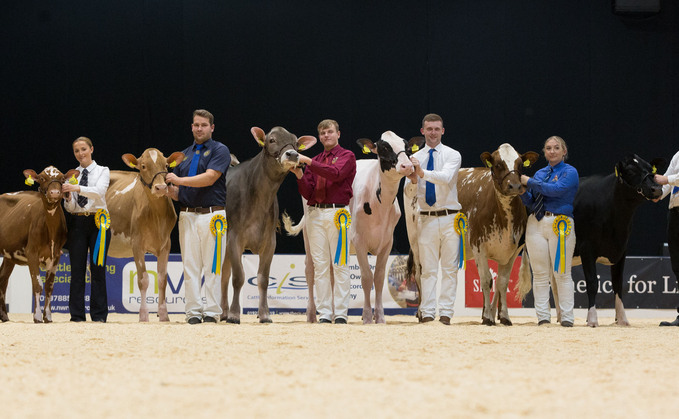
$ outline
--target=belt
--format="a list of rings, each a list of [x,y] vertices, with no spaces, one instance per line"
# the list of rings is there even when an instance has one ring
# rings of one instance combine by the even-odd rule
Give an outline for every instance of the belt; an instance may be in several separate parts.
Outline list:
[[[556,214],[549,211],[545,211],[545,216],[557,216],[560,214]]]
[[[431,216],[444,216],[457,213],[459,212],[459,210],[445,209],[441,209],[443,210],[433,211],[420,211],[420,215]]]
[[[210,213],[222,210],[226,209],[225,208],[224,206],[212,206],[208,207],[180,207],[180,211],[187,212],[191,212],[195,213],[204,214]]]
[[[73,213],[73,215],[82,216],[91,216],[95,215],[95,212],[85,211],[87,212],[83,212]]]
[[[311,207],[320,208],[342,208],[346,206],[345,204],[340,204],[324,203],[320,203],[318,204],[310,205]]]

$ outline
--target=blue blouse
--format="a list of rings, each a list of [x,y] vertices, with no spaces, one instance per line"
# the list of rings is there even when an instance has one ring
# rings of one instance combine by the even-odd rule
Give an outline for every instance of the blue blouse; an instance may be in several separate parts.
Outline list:
[[[553,167],[549,165],[537,171],[533,177],[528,180],[526,192],[520,196],[524,205],[532,211],[536,193],[542,193],[545,210],[557,214],[562,214],[573,218],[573,202],[579,186],[579,177],[576,169],[572,166],[562,161]]]

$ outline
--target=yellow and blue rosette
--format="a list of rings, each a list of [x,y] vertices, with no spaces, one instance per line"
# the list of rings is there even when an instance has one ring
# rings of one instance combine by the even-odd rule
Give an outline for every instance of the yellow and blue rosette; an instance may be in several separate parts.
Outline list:
[[[571,233],[572,225],[571,221],[566,215],[559,215],[554,220],[552,225],[554,233],[558,236],[558,240],[555,258],[554,271],[558,273],[565,273],[566,267],[566,243],[565,245],[566,237]]]
[[[466,269],[466,245],[465,247],[466,239],[466,233],[468,229],[468,220],[465,214],[460,212],[454,217],[454,224],[455,232],[459,235],[460,239],[459,250],[459,260],[458,269]]]
[[[215,214],[210,221],[210,228],[211,232],[215,238],[214,254],[213,257],[212,273],[217,274],[221,273],[223,249],[222,248],[222,237],[225,233],[227,228],[227,222],[224,216],[220,214]]]
[[[348,229],[351,224],[351,216],[348,210],[344,208],[341,208],[335,213],[334,222],[339,231],[337,247],[336,248],[334,263],[339,266],[348,265],[349,251]]]
[[[106,232],[110,227],[111,220],[110,219],[110,215],[106,209],[99,209],[95,214],[95,225],[99,230],[93,253],[93,258],[97,266],[103,266],[106,253]]]

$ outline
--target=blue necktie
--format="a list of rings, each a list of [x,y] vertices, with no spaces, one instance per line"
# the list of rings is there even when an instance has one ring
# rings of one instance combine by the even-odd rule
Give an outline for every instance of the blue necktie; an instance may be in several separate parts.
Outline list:
[[[536,193],[534,200],[533,211],[537,220],[540,221],[544,217],[545,213],[545,209],[543,197],[542,193]],[[549,180],[554,169],[550,167],[547,175],[543,182],[545,182]]]
[[[427,181],[425,191],[425,201],[429,206],[433,206],[436,202],[435,185],[432,183]],[[437,150],[433,149],[429,149],[429,158],[426,169],[430,171],[434,170],[434,163],[433,152]]]
[[[205,146],[202,144],[197,144],[195,153],[193,154],[188,174],[188,176],[192,176],[196,175],[197,171],[198,164],[200,159],[200,154],[201,149]]]
[[[87,169],[83,169],[81,178],[79,182],[80,187],[81,186],[88,186],[88,171]],[[83,208],[87,205],[88,199],[87,197],[80,194],[79,194],[77,198],[77,202],[80,207]]]

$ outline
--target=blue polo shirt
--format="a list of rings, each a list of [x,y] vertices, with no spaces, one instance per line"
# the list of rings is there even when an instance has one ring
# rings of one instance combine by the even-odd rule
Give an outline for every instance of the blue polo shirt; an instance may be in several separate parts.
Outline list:
[[[193,207],[226,206],[226,196],[225,177],[231,161],[230,153],[228,147],[219,142],[210,139],[203,144],[204,146],[197,155],[195,142],[183,151],[185,158],[173,171],[177,176],[186,177],[189,171],[192,159],[195,158],[200,158],[198,165],[196,174],[206,173],[207,169],[212,169],[221,173],[221,176],[210,186],[197,188],[193,187],[179,186],[178,199],[180,206]]]
[[[533,177],[528,180],[527,185],[527,190],[524,194],[520,195],[522,201],[532,212],[535,194],[539,192],[543,195],[544,209],[555,214],[562,214],[573,218],[573,207],[574,199],[578,189],[579,183],[578,171],[572,166],[562,161],[553,167],[549,165],[537,171]]]

